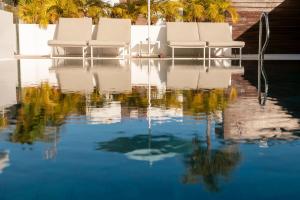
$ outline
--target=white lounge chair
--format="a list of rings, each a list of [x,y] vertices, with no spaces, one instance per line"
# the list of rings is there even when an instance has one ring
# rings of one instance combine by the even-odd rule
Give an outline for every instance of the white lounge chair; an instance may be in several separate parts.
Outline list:
[[[206,42],[201,40],[200,40],[198,28],[197,23],[191,22],[167,22],[167,38],[168,46],[171,47],[172,51],[172,57],[174,60],[174,55],[176,47],[177,48],[198,48],[203,49],[203,59],[205,59],[205,52]]]
[[[124,60],[125,56],[125,49],[127,48],[129,56],[131,55],[131,45],[130,47],[131,39],[131,23],[130,19],[126,19],[106,18],[100,18],[96,35],[96,39],[94,40],[89,40],[88,44],[91,50],[91,59],[93,60],[94,57],[93,52],[94,48],[123,48],[123,55],[122,57]]]
[[[239,57],[240,64],[241,66],[242,50],[242,49],[245,45],[245,43],[241,41],[234,41],[232,38],[232,34],[230,29],[230,25],[227,23],[216,23],[200,22],[202,23],[198,23],[199,36],[201,41],[206,41],[209,52],[209,60],[213,59],[211,56],[211,49],[214,48],[222,48],[239,49],[240,56]]]
[[[58,23],[57,26],[55,35],[53,40],[48,40],[48,45],[52,47],[50,57],[53,58],[74,58],[72,57],[67,57],[66,55],[66,51],[64,56],[54,56],[53,54],[54,48],[61,47],[65,49],[70,47],[73,48],[82,48],[82,58],[84,61],[87,47],[87,42],[91,39],[92,31],[92,19],[90,18],[60,18]]]

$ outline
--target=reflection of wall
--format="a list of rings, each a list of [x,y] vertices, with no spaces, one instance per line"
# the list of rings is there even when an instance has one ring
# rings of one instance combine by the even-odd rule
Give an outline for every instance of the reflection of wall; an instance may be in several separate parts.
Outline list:
[[[15,104],[17,100],[16,99],[17,93],[16,89],[18,80],[17,75],[17,61],[16,61],[10,60],[12,61],[0,61],[0,108],[3,107],[10,105]]]
[[[0,151],[0,174],[2,173],[5,168],[9,166],[9,152],[7,151]]]
[[[87,108],[89,109],[87,113],[89,123],[92,124],[109,124],[121,122],[121,106],[120,102],[118,102],[114,101],[107,104],[100,108]]]
[[[177,119],[181,120],[183,117],[183,108],[171,108],[165,109],[156,107],[152,107],[149,112],[148,115],[151,119],[152,120],[156,121],[158,123],[162,123],[167,122],[172,120]]]
[[[24,60],[20,60],[21,73],[21,77],[22,87],[37,85],[38,85],[42,82],[48,82],[52,85],[57,85],[57,82],[56,77],[54,72],[49,70],[52,66],[52,61],[43,59],[42,60],[34,59],[27,60],[22,59]]]
[[[294,118],[275,101],[269,100],[264,107],[260,106],[256,97],[254,98],[241,98],[227,107],[224,113],[224,139],[252,139],[280,137],[285,136],[289,136],[290,132],[288,131],[299,130],[300,126],[298,119]]]
[[[164,62],[157,62],[152,60],[150,63],[148,63],[148,60],[145,60],[141,61],[131,62],[131,77],[132,85],[137,86],[147,86],[148,84],[148,80],[150,77],[150,82],[151,86],[155,86],[156,87],[160,90],[164,90],[166,87],[166,71],[168,67],[168,63]],[[150,65],[150,74],[149,71],[148,64],[151,64]]]
[[[13,14],[2,10],[0,10],[0,58],[13,58],[16,45],[16,31],[15,27],[13,23]]]

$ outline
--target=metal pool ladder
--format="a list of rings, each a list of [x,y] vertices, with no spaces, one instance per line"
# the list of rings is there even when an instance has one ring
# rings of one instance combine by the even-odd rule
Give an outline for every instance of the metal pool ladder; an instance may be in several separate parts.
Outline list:
[[[265,105],[267,99],[268,93],[268,82],[266,74],[264,67],[264,55],[267,47],[269,43],[270,33],[269,22],[268,13],[264,12],[261,15],[260,19],[259,28],[259,40],[258,59],[258,94],[259,102],[261,105]],[[264,45],[262,45],[263,35],[263,22],[265,22],[265,25],[266,33]],[[264,93],[262,90],[262,79],[263,77],[264,85]]]

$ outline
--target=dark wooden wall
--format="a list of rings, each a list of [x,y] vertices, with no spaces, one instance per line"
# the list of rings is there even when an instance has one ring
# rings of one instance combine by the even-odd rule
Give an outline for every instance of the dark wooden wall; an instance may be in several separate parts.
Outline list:
[[[257,53],[258,49],[258,41],[259,19],[262,12],[269,12],[270,27],[271,33],[270,44],[267,50],[267,53],[280,54],[300,54],[300,0],[232,0],[233,6],[236,7],[240,16],[240,20],[237,24],[233,24],[233,34],[234,38],[238,40],[242,40],[246,42],[246,46],[244,49],[244,53]]]

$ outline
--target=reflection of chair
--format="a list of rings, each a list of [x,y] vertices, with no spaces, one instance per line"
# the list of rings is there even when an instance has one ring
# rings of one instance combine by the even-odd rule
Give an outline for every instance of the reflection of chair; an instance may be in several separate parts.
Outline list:
[[[203,23],[198,23],[199,35],[201,41],[206,41],[209,52],[209,59],[211,59],[211,49],[214,48],[219,48],[223,49],[224,48],[228,48],[232,49],[236,48],[240,50],[240,56],[239,58],[241,66],[241,63],[242,49],[245,45],[245,43],[241,41],[233,41],[232,36],[231,30],[230,29],[230,25],[227,23],[209,23],[201,22]]]
[[[56,33],[54,39],[55,40],[50,40],[48,41],[48,45],[52,47],[62,47],[64,48],[69,47],[73,47],[82,48],[82,58],[85,59],[85,51],[87,47],[87,41],[91,39],[92,31],[92,19],[90,18],[60,18],[57,27]],[[53,50],[52,48],[50,57],[53,58],[58,58],[54,56],[53,55]]]
[[[92,70],[92,71],[94,75],[97,87],[101,92],[122,92],[131,91],[131,71],[130,67],[124,66],[126,67],[122,67],[118,64],[114,64],[113,60],[104,60],[101,65],[95,66]]]
[[[227,69],[211,69],[207,73],[204,67],[185,65],[177,65],[170,69],[170,70],[167,74],[167,88],[170,89],[206,89],[223,88],[227,88],[231,83],[231,70]]]
[[[116,19],[104,18],[100,18],[97,33],[96,40],[91,40],[88,42],[91,49],[91,57],[93,60],[93,49],[96,48],[123,48],[123,60],[125,57],[125,48],[127,48],[130,55],[131,49],[130,51],[131,33],[131,21],[128,19]]]
[[[197,89],[198,87],[198,83],[200,75],[200,71],[204,71],[204,67],[200,66],[192,65],[175,65],[174,67],[170,68],[170,69],[167,73],[167,88],[170,89]]]
[[[198,83],[198,88],[205,89],[224,88],[226,88],[230,86],[231,84],[231,71],[227,69],[219,69],[215,68],[217,69],[210,69],[208,72],[204,71],[200,72],[200,77]]]
[[[197,28],[197,23],[191,22],[168,22],[167,25],[167,37],[168,45],[171,47],[172,51],[172,57],[174,60],[174,52],[175,48],[199,48],[203,49],[203,56],[205,60],[205,52],[206,42],[204,41],[200,41],[198,27]]]
[[[81,68],[76,68],[67,66],[63,68],[62,67],[55,69],[56,74],[57,76],[58,82],[60,89],[64,92],[73,92],[90,93],[93,91],[94,87],[94,83],[92,74],[86,71],[85,69]]]

